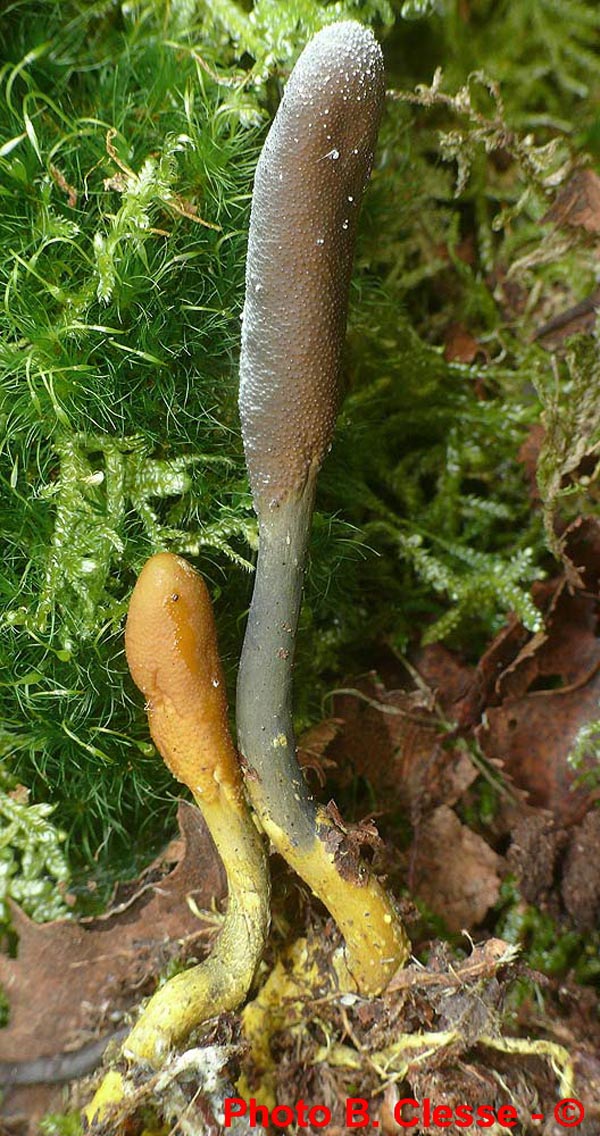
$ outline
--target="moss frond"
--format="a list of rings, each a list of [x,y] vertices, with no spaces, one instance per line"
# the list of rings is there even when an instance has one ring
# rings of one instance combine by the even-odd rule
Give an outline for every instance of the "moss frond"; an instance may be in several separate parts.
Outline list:
[[[7,902],[9,898],[17,902],[32,919],[41,922],[66,916],[69,909],[64,897],[70,875],[63,849],[65,835],[51,823],[52,806],[42,803],[29,803],[27,791],[0,766],[0,934],[10,925],[10,913]],[[15,740],[4,730],[0,745],[4,750]]]
[[[571,518],[581,510],[582,503],[594,489],[599,470],[598,455],[600,451],[600,369],[597,344],[591,337],[578,336],[572,339],[563,365],[555,364],[551,371],[540,371],[535,378],[536,386],[543,408],[544,438],[538,464],[538,483],[544,507],[544,518],[548,543],[558,557],[562,554],[563,543],[558,534],[566,518]]]

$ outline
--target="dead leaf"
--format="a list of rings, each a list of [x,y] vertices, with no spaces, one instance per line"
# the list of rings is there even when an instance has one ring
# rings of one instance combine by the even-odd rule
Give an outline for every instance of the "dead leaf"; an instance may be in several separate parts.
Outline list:
[[[99,918],[76,921],[60,920],[45,924],[34,924],[16,905],[13,909],[15,931],[19,937],[17,958],[0,956],[0,979],[11,1007],[9,1024],[0,1031],[0,1061],[26,1061],[80,1047],[92,1038],[114,1031],[115,1012],[128,1009],[151,991],[154,980],[170,958],[181,955],[186,940],[193,940],[196,950],[198,937],[214,934],[214,923],[199,919],[195,911],[208,908],[226,894],[226,877],[199,811],[187,803],[180,803],[178,818],[184,846],[183,858],[169,874],[159,873],[155,864],[152,875],[135,894]],[[24,1105],[32,1088],[8,1090],[0,1115],[8,1115]]]
[[[298,755],[298,762],[303,770],[313,769],[320,787],[324,785],[326,780],[325,769],[333,764],[332,760],[327,758],[326,753],[329,744],[338,734],[342,721],[335,718],[324,719],[324,720],[307,730],[299,740]]]
[[[554,202],[542,219],[542,223],[552,222],[559,226],[570,226],[582,228],[590,233],[600,233],[600,177],[590,168],[577,169],[566,184],[559,191]]]
[[[448,729],[444,716],[436,705],[436,691],[423,688],[413,691],[398,690],[388,691],[374,678],[338,695],[335,701],[336,717],[343,720],[343,724],[327,752],[336,761],[338,782],[349,784],[358,776],[368,782],[372,794],[369,809],[365,800],[365,811],[395,811],[400,807],[415,821],[425,812],[442,803],[454,803],[478,774],[461,746],[445,747],[444,742]],[[457,699],[468,690],[468,680],[461,665],[449,656],[446,663],[454,681],[445,685],[445,700]],[[437,648],[432,648],[432,665],[427,677],[440,676]],[[425,670],[425,652],[418,660],[419,671]]]
[[[561,888],[562,897],[565,907],[575,926],[583,932],[595,930],[600,926],[600,810],[596,809],[588,814],[574,833],[565,859]]]
[[[550,812],[521,803],[510,825],[512,842],[507,857],[509,868],[516,878],[521,896],[527,903],[546,906],[547,898],[553,888],[564,850],[568,842],[568,835],[565,829],[557,827]]]
[[[487,361],[487,353],[462,323],[454,323],[449,325],[444,334],[444,359],[448,362],[455,362],[468,365],[472,363],[478,358]]]
[[[585,815],[595,798],[591,790],[578,783],[582,774],[593,768],[593,759],[584,760],[579,772],[570,767],[568,759],[581,728],[598,718],[600,691],[600,640],[598,636],[600,577],[600,522],[591,517],[578,520],[564,532],[565,575],[534,587],[534,599],[545,615],[545,629],[530,637],[513,618],[488,649],[477,669],[485,718],[475,732],[485,756],[501,765],[516,786],[528,793],[529,804],[550,810],[557,826],[572,824]]]
[[[485,723],[475,731],[487,758],[500,762],[515,784],[528,792],[530,803],[550,810],[559,824],[570,824],[581,818],[589,808],[592,800],[590,790],[576,786],[578,775],[568,764],[568,758],[581,728],[597,717],[600,694],[600,640],[597,635],[598,601],[592,591],[570,590],[565,577],[555,583],[544,631],[532,636],[495,678],[493,691],[489,689]],[[593,530],[586,544],[585,531],[580,524],[566,540],[567,553],[577,560],[574,570],[596,593],[600,561],[600,531]],[[495,657],[502,658],[503,639],[499,650],[494,643],[485,657],[488,671]],[[582,766],[582,773],[592,765],[591,761]]]
[[[530,499],[537,505],[541,504],[541,499],[537,479],[537,469],[541,449],[545,436],[544,426],[540,423],[535,423],[530,429],[524,441],[520,446],[517,456],[518,461],[523,465],[526,478],[528,483]]]
[[[596,669],[592,677],[580,688],[552,691],[534,691],[521,698],[507,698],[500,707],[487,710],[487,724],[477,732],[481,746],[488,759],[499,761],[514,783],[528,792],[530,803],[550,809],[559,823],[570,824],[580,819],[589,808],[592,800],[590,791],[575,786],[577,775],[566,762],[581,727],[597,716],[600,696],[600,672]]]
[[[570,592],[564,579],[557,586],[546,619],[546,628],[533,636],[499,677],[496,684],[497,694],[504,700],[530,693],[548,696],[555,694],[581,691],[592,679],[600,663],[600,643],[596,635],[596,600],[582,592]]]
[[[523,903],[535,906],[551,918],[557,926],[567,926],[583,933],[593,930],[600,924],[600,812],[593,808],[580,823],[569,827],[561,826],[549,810],[533,807],[522,801],[512,801],[496,815],[497,833],[511,839],[507,855],[508,868],[514,877]]]
[[[576,334],[591,334],[594,328],[600,303],[600,289],[596,287],[591,294],[582,300],[555,314],[544,322],[535,332],[532,338],[540,343],[547,350],[555,351],[563,345],[567,339]]]
[[[488,910],[497,900],[500,886],[499,873],[501,859],[479,836],[461,822],[452,809],[443,804],[426,818],[416,832],[410,888],[432,911],[443,919],[450,930],[456,932],[476,926],[482,922]]]
[[[66,179],[63,173],[51,162],[49,165],[49,171],[55,183],[67,196],[67,205],[72,208],[76,206],[78,198],[78,193],[75,187],[70,184]]]
[[[459,963],[454,961],[445,967],[439,965],[439,960],[434,954],[425,967],[421,964],[411,964],[403,968],[396,973],[386,988],[385,997],[399,990],[410,988],[424,989],[434,986],[445,990],[462,987],[491,977],[503,966],[511,963],[518,952],[514,946],[503,940],[494,938],[474,946],[471,956]]]
[[[434,643],[419,651],[415,658],[415,666],[420,676],[431,691],[433,702],[439,705],[447,717],[457,721],[462,716],[461,705],[471,697],[475,679],[474,668],[468,665],[456,654],[440,643]]]
[[[595,517],[589,516],[579,518],[571,524],[564,534],[564,557],[572,568],[572,575],[575,585],[588,592],[592,592],[597,598],[600,594],[600,521]]]
[[[507,622],[483,654],[477,666],[476,682],[479,695],[478,713],[465,724],[476,725],[481,721],[482,714],[488,706],[497,704],[501,699],[499,688],[500,681],[512,665],[515,659],[531,641],[530,633],[525,629],[516,616],[509,614]]]

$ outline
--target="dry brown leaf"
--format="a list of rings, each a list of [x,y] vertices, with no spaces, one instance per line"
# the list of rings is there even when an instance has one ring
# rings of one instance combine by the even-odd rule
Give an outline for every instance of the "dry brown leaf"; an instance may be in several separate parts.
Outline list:
[[[527,790],[531,803],[550,809],[559,823],[570,824],[580,819],[589,808],[592,800],[589,790],[575,787],[576,775],[566,762],[580,728],[597,716],[600,696],[600,673],[597,669],[592,678],[581,688],[564,691],[536,691],[519,698],[508,698],[500,707],[489,709],[487,716],[487,726],[479,732],[481,746],[488,758],[499,760],[516,785]]]
[[[579,823],[566,827],[558,823],[550,811],[513,800],[506,803],[496,816],[497,832],[510,837],[511,842],[507,854],[508,867],[514,877],[523,901],[542,910],[560,926],[566,926],[584,934],[600,926],[600,810],[592,809]]]
[[[11,1006],[9,1024],[0,1031],[0,1061],[26,1061],[79,1047],[100,1034],[114,1030],[114,1012],[130,1008],[149,992],[158,973],[170,958],[181,954],[185,942],[215,932],[214,922],[197,918],[196,911],[209,908],[226,894],[226,877],[199,811],[182,801],[178,816],[183,845],[181,861],[167,874],[154,866],[153,878],[145,882],[131,898],[99,918],[36,924],[14,906],[14,926],[19,938],[17,958],[0,956],[0,980]],[[9,1090],[0,1115],[5,1115],[26,1104],[32,1088]]]
[[[521,802],[518,808],[514,809],[509,824],[512,842],[507,857],[509,868],[516,878],[522,898],[528,903],[546,907],[551,893],[568,838],[566,830],[556,826],[552,814],[546,810],[531,807]]]
[[[540,423],[535,423],[529,430],[527,435],[520,447],[517,456],[518,460],[523,466],[529,489],[530,498],[536,505],[540,505],[541,499],[537,479],[537,470],[540,453],[545,437],[545,427]]]
[[[75,208],[78,198],[78,193],[76,188],[68,182],[64,175],[53,163],[49,163],[49,171],[55,183],[67,196],[67,205],[72,208]]]
[[[593,593],[597,599],[600,594],[600,521],[595,516],[588,516],[579,518],[571,524],[564,534],[564,545],[563,554],[565,558],[572,567],[573,586],[578,586],[587,592]]]
[[[446,330],[444,336],[444,357],[447,362],[455,362],[468,365],[472,363],[478,358],[486,360],[488,354],[463,324],[459,323],[452,323]]]
[[[415,658],[415,666],[421,678],[430,690],[432,695],[432,704],[440,705],[448,719],[457,720],[461,717],[461,708],[465,700],[469,700],[472,694],[475,678],[474,669],[468,665],[456,654],[440,643],[434,643],[419,651]]]
[[[583,932],[596,930],[600,925],[600,810],[596,809],[588,814],[573,835],[565,860],[562,877],[561,890],[562,898],[566,909],[575,926]]]
[[[578,782],[580,775],[567,762],[581,728],[597,718],[600,695],[600,640],[598,636],[600,561],[600,525],[595,518],[582,518],[569,527],[564,536],[565,557],[571,570],[561,578],[539,586],[534,596],[539,606],[546,609],[545,629],[523,642],[523,630],[514,622],[495,639],[477,668],[484,694],[485,720],[475,731],[484,754],[491,760],[499,762],[517,787],[526,791],[531,805],[550,810],[557,825],[570,825],[580,819],[591,806],[595,794]],[[586,772],[593,764],[591,757],[579,772]]]
[[[454,803],[475,778],[476,773],[467,755],[459,748],[445,748],[443,743],[447,732],[443,715],[436,705],[435,690],[387,691],[374,678],[354,689],[347,690],[336,697],[335,706],[336,716],[343,720],[343,725],[327,752],[336,762],[339,782],[347,784],[358,776],[368,781],[377,808],[386,811],[402,808],[414,819],[441,803]],[[451,659],[449,652],[447,661],[452,680],[446,683],[432,663],[428,678],[434,675],[445,687],[445,694],[449,701],[466,693],[470,671]],[[427,654],[423,653],[419,660],[419,670],[423,673]]]
[[[426,818],[416,833],[410,885],[411,891],[424,901],[433,912],[443,918],[449,929],[456,932],[474,927],[481,923],[490,907],[496,902],[499,892],[501,859],[479,836],[462,823],[450,807],[442,805]]]
[[[299,764],[303,770],[313,770],[320,786],[324,785],[326,780],[325,769],[334,763],[325,754],[330,743],[337,735],[342,724],[340,719],[330,718],[324,720],[307,730],[299,740],[298,755]]]
[[[550,351],[556,351],[564,345],[566,340],[576,334],[592,334],[594,329],[600,304],[600,288],[595,288],[591,294],[582,300],[555,314],[538,328],[533,335],[534,340],[540,342],[543,347]]]
[[[474,946],[471,955],[466,959],[458,963],[454,961],[446,966],[440,966],[439,960],[434,953],[426,965],[412,963],[396,973],[386,988],[385,993],[386,998],[394,992],[408,988],[424,989],[434,987],[444,989],[461,988],[471,983],[480,983],[482,979],[490,978],[503,966],[514,958],[516,951],[515,947],[504,940],[493,938]]]
[[[581,228],[590,233],[600,233],[600,177],[590,168],[577,169],[566,184],[560,189],[554,202],[542,219],[542,223],[552,222],[559,226],[571,226]]]

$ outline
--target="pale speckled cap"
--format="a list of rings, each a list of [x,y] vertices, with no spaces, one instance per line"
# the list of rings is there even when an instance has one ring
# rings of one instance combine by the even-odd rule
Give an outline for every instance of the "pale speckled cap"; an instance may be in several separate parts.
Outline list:
[[[338,407],[340,358],[345,332],[349,289],[359,208],[370,172],[385,93],[382,51],[371,31],[353,20],[328,25],[314,37],[302,53],[291,74],[257,166],[250,223],[240,373],[240,408],[245,451],[255,503],[259,511],[302,489],[308,477],[317,471],[330,443]]]

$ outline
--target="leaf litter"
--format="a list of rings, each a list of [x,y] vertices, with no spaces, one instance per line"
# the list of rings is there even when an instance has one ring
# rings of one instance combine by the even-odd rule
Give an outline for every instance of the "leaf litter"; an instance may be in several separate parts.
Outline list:
[[[156,977],[172,960],[205,953],[218,928],[217,904],[226,896],[225,875],[199,811],[183,801],[179,807],[179,838],[145,871],[135,887],[127,886],[127,898],[120,900],[118,891],[112,908],[101,916],[77,921],[64,919],[44,924],[33,923],[13,904],[13,923],[18,942],[16,957],[0,956],[0,980],[6,991],[10,1015],[8,1025],[0,1031],[0,1062],[4,1065],[75,1051],[105,1035],[112,1035],[126,1020],[126,1013],[155,988]],[[60,1098],[60,1092],[48,1085],[36,1089],[30,1085],[7,1090],[0,1109],[0,1116],[26,1116],[32,1123]],[[32,1113],[32,1098],[39,1099]]]

